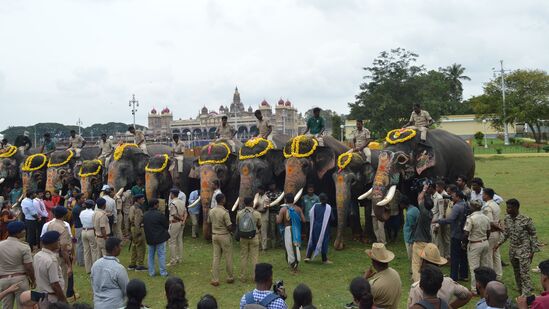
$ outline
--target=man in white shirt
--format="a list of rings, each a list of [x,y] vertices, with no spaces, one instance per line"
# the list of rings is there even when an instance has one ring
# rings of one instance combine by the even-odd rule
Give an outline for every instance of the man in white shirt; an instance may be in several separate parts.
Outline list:
[[[216,207],[217,205],[216,197],[217,195],[222,193],[220,189],[220,183],[217,179],[212,182],[212,187],[214,190],[212,197],[210,208],[212,209]]]
[[[33,199],[35,198],[35,193],[30,190],[26,191],[26,198],[22,200],[21,205],[22,210],[26,226],[26,240],[29,245],[33,251],[36,250],[39,240],[40,231],[38,224],[39,215],[36,208],[35,208]]]
[[[92,200],[86,200],[84,203],[85,210],[81,211],[79,217],[81,221],[82,225],[82,241],[84,249],[84,263],[86,271],[88,274],[91,272],[91,268],[94,262],[98,259],[97,252],[97,247],[95,239],[94,226],[93,222],[95,202]]]

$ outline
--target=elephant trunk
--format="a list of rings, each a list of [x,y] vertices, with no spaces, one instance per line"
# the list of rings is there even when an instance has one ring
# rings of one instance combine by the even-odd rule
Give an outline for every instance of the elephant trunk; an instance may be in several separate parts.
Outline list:
[[[118,162],[111,162],[108,171],[107,184],[117,192],[122,188],[125,188],[126,184],[126,177],[129,177],[128,176],[120,174],[118,166],[117,167]]]
[[[213,166],[209,165],[202,165],[200,168],[200,199],[202,207],[203,213],[203,231],[205,240],[210,240],[211,238],[210,224],[207,221],[213,194],[214,191],[213,186],[213,182],[218,179]]]
[[[146,197],[149,201],[154,198],[157,198],[157,194],[159,183],[158,179],[156,178],[154,174],[148,172],[146,173],[145,174],[145,189]]]
[[[93,191],[93,186],[92,181],[93,181],[92,177],[81,177],[80,182],[81,191],[85,199],[87,199],[91,198]]]
[[[239,198],[240,205],[237,206],[242,207],[243,207],[243,202],[245,197],[253,197],[257,191],[256,188],[256,184],[255,184],[253,175],[242,173],[241,173],[240,177]]]
[[[394,175],[389,174],[392,168],[394,153],[385,151],[380,154],[378,166],[374,180],[371,195],[372,203],[372,207],[374,207],[374,213],[377,219],[381,221],[387,221],[390,216],[389,209],[385,205],[389,204],[395,195],[396,189],[396,183],[398,183],[398,174]]]
[[[286,175],[284,187],[284,194],[291,193],[296,194],[305,187],[307,180],[307,176],[304,172],[300,163],[299,159],[293,158],[289,158],[286,162],[285,169],[286,167]]]
[[[337,229],[336,238],[334,244],[335,250],[341,250],[344,248],[343,235],[343,231],[345,227],[345,210],[350,207],[351,187],[349,183],[345,179],[344,175],[340,173],[336,177],[336,194],[337,220]]]

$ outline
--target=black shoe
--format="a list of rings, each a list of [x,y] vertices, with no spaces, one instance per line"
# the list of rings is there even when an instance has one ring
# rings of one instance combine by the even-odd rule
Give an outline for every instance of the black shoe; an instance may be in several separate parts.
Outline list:
[[[143,266],[139,266],[134,269],[137,271],[147,271],[147,268]]]
[[[346,304],[345,304],[344,308],[349,309],[354,309],[359,307],[353,302],[350,303]]]
[[[136,265],[130,265],[126,268],[129,270],[135,270],[136,269]]]

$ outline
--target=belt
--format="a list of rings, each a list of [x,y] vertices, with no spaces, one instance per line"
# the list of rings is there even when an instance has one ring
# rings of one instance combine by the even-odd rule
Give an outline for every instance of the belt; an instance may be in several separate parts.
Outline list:
[[[90,230],[94,230],[94,228],[81,228],[86,231]]]
[[[0,275],[0,279],[11,278],[21,276],[26,276],[26,273],[12,273],[14,274]]]
[[[220,234],[218,233],[211,233],[214,235],[219,236],[228,235],[229,233]]]
[[[181,220],[171,220],[170,223],[176,223],[183,222]]]
[[[104,236],[94,235],[98,238],[107,239],[108,237],[109,236]]]
[[[485,239],[483,240],[470,241],[468,242],[473,244],[474,243],[481,243],[487,240]]]

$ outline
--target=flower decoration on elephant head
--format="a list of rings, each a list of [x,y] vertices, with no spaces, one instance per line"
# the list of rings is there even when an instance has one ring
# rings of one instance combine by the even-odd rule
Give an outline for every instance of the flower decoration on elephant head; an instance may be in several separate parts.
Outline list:
[[[149,173],[160,173],[164,171],[168,165],[169,161],[169,156],[166,154],[158,154],[160,155],[155,155],[147,164],[145,168],[145,171]],[[160,165],[157,167],[151,167],[151,165]]]
[[[41,153],[30,155],[26,158],[26,159],[22,167],[22,171],[27,172],[31,172],[42,169],[47,163],[48,159],[46,155]]]
[[[0,158],[9,158],[16,154],[17,152],[17,147],[15,146],[10,146],[1,153],[0,154]]]
[[[55,153],[51,155],[49,160],[48,163],[48,167],[59,167],[68,164],[73,157],[74,155],[74,151],[70,149],[68,149],[62,154],[66,153],[67,155],[64,159],[61,153],[56,156],[54,156]],[[53,162],[57,159],[61,159],[63,161],[57,162]]]
[[[416,136],[417,133],[416,130],[408,128],[403,128],[401,129],[395,129],[388,132],[386,138],[386,142],[390,144],[393,144],[402,143],[412,139]]]
[[[78,175],[83,178],[98,175],[101,171],[102,167],[102,163],[101,160],[96,159],[92,160],[84,161],[81,166]],[[95,170],[91,170],[96,164],[97,166]],[[92,171],[83,171],[85,170],[90,170]]]
[[[262,157],[266,154],[272,149],[274,149],[273,143],[269,140],[262,138],[259,137],[250,139],[244,143],[244,146],[240,148],[239,153],[239,159],[244,160]]]
[[[211,143],[203,147],[199,156],[198,161],[199,165],[212,164],[221,164],[225,163],[228,159],[231,153],[231,149],[227,143],[223,142],[219,142],[215,143]]]
[[[134,143],[125,143],[123,144],[122,144],[115,149],[114,154],[113,156],[115,161],[116,161],[120,160],[126,148],[131,147],[138,148],[138,145]]]
[[[283,154],[285,158],[295,157],[296,158],[305,158],[311,156],[316,150],[319,144],[317,139],[311,136],[303,135],[298,135],[290,140],[286,145],[283,150]]]

